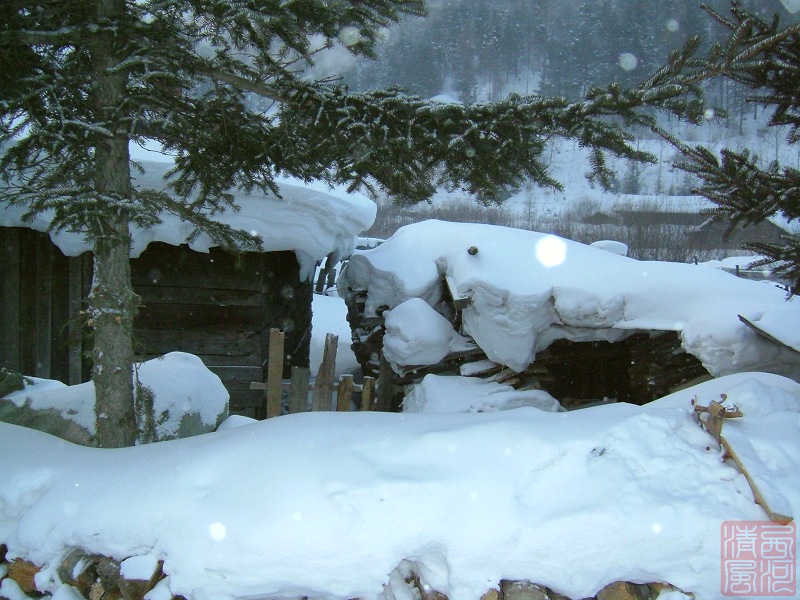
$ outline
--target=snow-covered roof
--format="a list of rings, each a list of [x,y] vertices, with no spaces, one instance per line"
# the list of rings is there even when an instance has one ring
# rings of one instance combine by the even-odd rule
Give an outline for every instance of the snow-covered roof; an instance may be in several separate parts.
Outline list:
[[[338,290],[363,289],[368,291],[366,314],[374,314],[379,307],[395,308],[411,299],[420,298],[433,308],[443,299],[442,279],[447,275],[459,296],[471,299],[463,314],[463,328],[487,354],[491,360],[522,371],[535,359],[536,353],[560,338],[576,341],[619,340],[636,331],[677,331],[685,350],[697,357],[714,376],[750,370],[767,370],[799,378],[800,361],[797,353],[765,340],[739,320],[738,314],[760,322],[768,312],[780,311],[784,328],[800,330],[800,303],[786,301],[786,292],[770,283],[740,279],[722,270],[701,265],[640,261],[551,235],[497,226],[453,223],[432,220],[404,227],[379,247],[354,254],[339,281]],[[402,351],[395,346],[419,342],[388,334],[383,343],[393,347],[396,355],[424,356],[421,348]],[[428,312],[417,310],[410,318],[407,311],[396,311],[417,324],[432,321]],[[446,350],[450,338],[435,341]],[[403,323],[393,323],[393,329],[404,330]]]
[[[304,276],[311,275],[316,262],[333,252],[340,256],[348,255],[352,251],[356,234],[372,226],[376,213],[376,204],[362,194],[345,192],[342,188],[331,189],[323,183],[307,184],[297,179],[283,178],[278,180],[282,198],[258,192],[247,194],[240,192],[233,194],[241,212],[227,211],[216,218],[221,222],[262,237],[264,252],[291,250],[297,254]],[[164,215],[162,223],[148,230],[134,227],[131,257],[138,257],[151,242],[157,241],[175,245],[188,244],[194,250],[206,253],[213,244],[206,234],[189,241],[192,226],[173,215]],[[30,223],[23,223],[21,217],[25,209],[19,206],[10,207],[0,204],[0,225],[9,227],[24,226],[40,231],[47,231],[52,217],[46,213],[39,215]],[[170,163],[142,162],[145,173],[134,178],[136,186],[149,189],[164,189],[163,176],[170,167]],[[51,233],[51,238],[66,256],[76,256],[92,248],[82,235],[68,232]]]

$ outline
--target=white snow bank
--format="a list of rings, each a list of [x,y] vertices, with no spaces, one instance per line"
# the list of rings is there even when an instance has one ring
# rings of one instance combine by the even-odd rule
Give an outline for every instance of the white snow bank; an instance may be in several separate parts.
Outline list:
[[[173,437],[180,426],[181,419],[185,414],[196,413],[203,424],[211,427],[215,426],[219,415],[227,412],[229,395],[218,376],[208,370],[197,356],[181,352],[172,352],[161,357],[135,365],[141,385],[150,389],[154,395],[154,412],[157,424],[156,433],[159,439]],[[95,434],[95,394],[94,381],[70,386],[57,381],[26,377],[33,383],[25,383],[25,389],[8,394],[5,398],[20,407],[28,404],[32,409],[41,410],[53,409],[59,411],[63,418],[75,422],[91,434]]]
[[[467,350],[474,347],[465,338],[454,331],[449,321],[436,311],[423,300],[418,298],[411,298],[385,313],[385,334],[383,340],[384,355],[396,371],[402,372],[401,366],[419,366],[436,364],[452,351]]]
[[[629,249],[628,245],[622,242],[611,240],[598,240],[598,241],[591,243],[590,246],[596,248],[608,251],[621,256],[627,256]]]
[[[764,258],[763,256],[757,255],[743,255],[741,256],[732,256],[721,259],[702,262],[698,265],[731,270],[735,270],[736,268],[747,269],[750,264]]]
[[[793,298],[792,302],[788,302],[783,306],[778,307],[765,311],[760,311],[756,313],[741,315],[750,321],[752,325],[768,336],[800,353],[800,329],[796,325],[794,320],[798,310],[798,300]]]
[[[786,499],[793,515],[800,514],[800,460],[796,433],[800,425],[800,385],[776,376],[749,374],[718,379],[644,407],[618,403],[561,414],[527,408],[475,414],[306,413],[276,418],[197,437],[120,450],[101,450],[79,447],[32,430],[0,423],[0,541],[8,546],[9,558],[23,557],[45,567],[36,580],[42,589],[57,593],[56,566],[72,546],[122,559],[163,560],[168,578],[160,590],[195,600],[310,597],[323,599],[378,598],[397,565],[417,564],[422,582],[457,600],[473,600],[503,579],[532,579],[574,599],[591,596],[613,580],[667,581],[703,600],[720,598],[720,530],[724,520],[764,520],[744,477],[728,463],[691,415],[691,397],[705,404],[723,392],[746,413],[741,423],[751,428],[750,442],[763,461],[758,475]]]
[[[800,330],[800,303],[786,303],[785,291],[763,283],[744,280],[722,271],[687,264],[639,261],[550,235],[490,225],[451,223],[432,220],[404,227],[379,247],[353,255],[339,281],[339,289],[368,289],[367,313],[373,315],[378,307],[393,308],[414,297],[436,307],[444,296],[442,282],[445,275],[453,279],[458,295],[471,298],[471,304],[463,310],[463,328],[487,354],[491,360],[521,371],[534,360],[536,353],[557,339],[616,341],[638,330],[679,331],[684,349],[698,358],[714,376],[750,370],[765,370],[800,378],[800,362],[795,352],[765,340],[740,322],[737,315],[782,309],[785,330]]]
[[[564,410],[558,401],[544,390],[532,390],[518,391],[511,386],[472,377],[444,376],[429,374],[424,377],[422,381],[414,386],[403,402],[403,411],[407,413],[421,412],[436,413],[482,412],[513,409],[527,406],[550,412],[559,412]]]
[[[347,307],[341,298],[314,294],[312,302],[313,324],[310,351],[310,367],[312,374],[317,374],[323,358],[326,334],[331,333],[338,337],[335,371],[336,376],[348,373],[352,373],[361,368],[351,349],[351,332],[347,320]]]
[[[279,199],[271,194],[234,192],[235,202],[242,209],[238,212],[227,210],[215,218],[220,222],[261,237],[263,241],[262,247],[265,252],[290,250],[295,252],[301,265],[301,278],[312,277],[316,262],[332,252],[338,256],[347,256],[352,252],[355,236],[373,223],[376,213],[376,205],[363,194],[345,192],[341,189],[330,189],[322,183],[307,184],[297,179],[281,178],[278,182],[283,198]],[[212,245],[211,240],[204,234],[190,240],[191,226],[173,215],[164,214],[162,223],[148,230],[133,228],[133,240],[130,257],[138,257],[152,241],[158,241],[174,245],[188,244],[194,251],[207,252]],[[53,216],[43,212],[30,223],[23,223],[21,217],[25,211],[24,207],[0,205],[0,226],[16,227],[23,226],[39,231],[48,231]],[[165,188],[163,176],[172,165],[166,163],[142,162],[146,173],[134,177],[134,183],[137,187],[160,190]],[[93,248],[80,233],[59,232],[49,236],[66,256],[76,256]]]

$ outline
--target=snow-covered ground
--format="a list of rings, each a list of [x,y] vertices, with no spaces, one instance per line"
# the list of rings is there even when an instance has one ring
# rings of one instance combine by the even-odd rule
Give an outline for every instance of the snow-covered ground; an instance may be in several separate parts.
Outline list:
[[[746,416],[725,426],[745,433],[758,459],[750,463],[773,502],[795,515],[800,513],[800,457],[797,434],[800,423],[800,385],[777,375],[738,374],[711,381],[643,407],[618,403],[558,414],[530,408],[466,414],[307,413],[251,423],[192,438],[120,450],[87,449],[17,426],[0,424],[0,540],[8,545],[9,558],[22,557],[43,566],[35,581],[55,599],[78,600],[74,590],[60,584],[56,569],[72,547],[128,560],[129,572],[163,559],[167,577],[147,598],[156,600],[180,594],[191,600],[278,598],[412,598],[402,579],[412,569],[424,584],[457,600],[475,600],[503,579],[532,579],[574,599],[591,596],[611,581],[668,582],[702,600],[721,598],[721,525],[730,520],[761,521],[766,519],[743,475],[724,459],[714,440],[692,418],[692,398],[705,405],[725,394]],[[14,600],[24,598],[10,579],[0,583],[0,596]],[[689,598],[673,591],[663,598]]]

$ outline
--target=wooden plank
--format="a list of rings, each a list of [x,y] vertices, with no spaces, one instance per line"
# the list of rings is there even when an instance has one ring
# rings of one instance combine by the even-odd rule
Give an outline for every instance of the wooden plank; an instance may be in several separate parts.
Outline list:
[[[332,389],[338,340],[338,336],[328,333],[326,336],[322,363],[316,377],[312,398],[312,411],[330,411],[332,408]]]
[[[69,261],[56,246],[53,246],[52,261],[53,282],[52,303],[52,349],[50,365],[51,369],[50,378],[64,382],[69,382],[69,323],[70,319],[69,308]]]
[[[47,236],[37,236],[35,245],[37,258],[37,267],[34,277],[36,287],[34,344],[35,350],[35,369],[33,375],[44,378],[51,378],[51,367],[53,332],[52,306],[53,298],[53,244]]]
[[[229,407],[229,413],[233,415],[241,415],[253,418],[257,418],[257,412],[263,404],[263,395],[257,392],[233,392],[230,394]]]
[[[261,322],[261,313],[259,307],[242,306],[218,306],[199,304],[155,304],[140,307],[139,312],[135,320],[135,327],[142,329],[183,329],[190,330],[223,331],[238,330],[259,331]]]
[[[20,370],[20,237],[18,228],[8,228],[2,227],[0,231],[0,240],[3,246],[2,261],[3,266],[2,277],[2,301],[0,305],[3,326],[0,330],[0,340],[3,344],[0,348],[0,366],[15,370]]]
[[[353,392],[353,376],[348,374],[341,377],[337,389],[337,412],[349,412],[351,408]]]
[[[293,414],[301,412],[306,412],[308,409],[308,399],[310,375],[310,369],[303,367],[294,366],[291,372],[291,381],[289,395],[289,412]]]
[[[69,258],[68,311],[69,315],[68,324],[68,385],[76,385],[86,380],[84,366],[84,324],[83,311],[91,282],[92,272],[92,256],[87,253],[80,256]]]
[[[234,389],[229,391],[228,389],[230,398],[229,400],[230,412],[237,412],[245,407],[249,407],[261,410],[264,403],[264,398],[263,393],[256,391]]]
[[[210,364],[206,367],[219,377],[227,389],[250,389],[250,382],[257,380],[261,377],[261,366],[223,366]]]
[[[394,395],[394,372],[388,360],[381,354],[380,360],[379,373],[377,383],[376,406],[376,410],[386,412],[391,411],[391,406]]]
[[[361,410],[364,411],[374,410],[374,396],[375,378],[366,376],[363,381],[361,393]]]
[[[281,400],[283,375],[284,332],[274,328],[270,330],[268,361],[267,378],[266,419],[281,415]]]
[[[258,356],[250,356],[240,357],[234,356],[230,357],[217,355],[207,355],[195,353],[191,353],[201,359],[209,368],[230,369],[250,369],[257,373],[251,380],[260,381],[263,377],[263,369]],[[134,355],[135,361],[140,362],[163,357],[166,353],[154,354],[139,353]],[[185,350],[175,349],[172,351],[177,351],[184,352]]]
[[[793,346],[788,342],[777,338],[759,324],[754,322],[740,314],[738,316],[739,320],[759,335],[768,340],[783,347],[787,348],[796,352],[800,352],[798,348]]]
[[[255,333],[231,331],[180,330],[172,329],[156,330],[152,329],[136,328],[134,335],[137,353],[141,355],[161,355],[173,351],[185,351],[200,356],[205,360],[215,360],[223,364],[261,364],[260,336]]]
[[[453,308],[457,311],[462,310],[471,304],[471,297],[459,294],[455,280],[449,275],[445,275],[445,280],[446,288],[450,297]]]
[[[326,283],[333,266],[332,257],[333,259],[333,253],[329,253],[326,258],[324,267],[319,272],[317,280],[315,285],[314,292],[318,294],[323,294],[326,288]]]
[[[248,306],[259,307],[261,303],[260,292],[253,290],[224,289],[200,287],[189,288],[185,287],[145,285],[138,285],[133,289],[141,297],[143,305],[164,304],[210,304],[220,306]]]
[[[261,284],[260,267],[262,260],[262,253],[245,253],[234,255],[219,248],[211,248],[208,253],[194,252],[184,245],[178,247],[159,242],[152,242],[139,258],[131,260],[132,281],[133,285],[159,285],[167,283],[172,287],[235,289],[258,291]]]
[[[20,269],[19,290],[20,294],[19,319],[20,346],[19,351],[19,369],[23,374],[31,375],[36,373],[36,348],[35,344],[36,312],[36,275],[37,267],[36,237],[38,233],[31,230],[21,230],[20,235]]]

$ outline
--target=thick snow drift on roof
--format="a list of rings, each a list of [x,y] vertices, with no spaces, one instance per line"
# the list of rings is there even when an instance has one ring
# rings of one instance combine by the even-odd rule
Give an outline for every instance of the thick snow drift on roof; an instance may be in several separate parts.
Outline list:
[[[421,298],[434,308],[443,298],[442,276],[450,276],[458,294],[472,299],[463,312],[464,329],[492,360],[521,371],[534,360],[536,353],[557,339],[617,341],[635,330],[679,331],[684,349],[699,358],[714,376],[750,370],[767,370],[800,378],[800,357],[793,351],[763,339],[739,320],[737,314],[755,315],[780,308],[784,328],[800,330],[800,303],[787,303],[784,291],[768,283],[744,280],[722,271],[689,264],[639,261],[554,236],[523,230],[487,225],[427,221],[402,228],[380,247],[353,255],[339,281],[340,294],[349,288],[368,290],[367,314],[374,314],[378,307],[393,308],[413,297]]]
[[[420,298],[412,298],[385,313],[385,321],[386,333],[383,346],[384,355],[394,365],[425,365],[439,363],[450,351],[467,350],[473,347],[460,335],[454,331],[449,321]]]
[[[322,183],[306,184],[299,180],[284,178],[278,180],[282,199],[255,191],[251,194],[234,193],[235,201],[242,211],[236,212],[229,210],[217,217],[218,221],[262,237],[264,251],[296,251],[305,277],[312,275],[314,264],[331,252],[344,257],[352,251],[356,235],[372,225],[376,212],[376,205],[364,195],[344,192],[341,188],[332,190]],[[191,226],[172,215],[164,215],[162,224],[147,230],[134,228],[131,257],[138,257],[150,242],[158,241],[176,245],[187,243],[194,250],[206,253],[212,244],[207,236],[201,235],[189,243]],[[0,206],[0,226],[26,226],[39,231],[48,231],[51,218],[45,213],[38,216],[32,223],[24,224],[20,221],[25,208]],[[163,176],[170,167],[170,163],[142,162],[146,173],[134,177],[134,186],[149,189],[161,189],[165,187]],[[91,249],[91,245],[79,234],[61,232],[50,236],[66,256],[76,256]]]
[[[44,567],[36,579],[40,589],[74,598],[58,580],[57,567],[72,547],[128,560],[125,571],[132,575],[160,559],[169,578],[160,584],[163,598],[179,594],[191,600],[224,600],[254,598],[412,598],[401,578],[389,575],[404,561],[416,567],[422,583],[454,600],[475,600],[504,578],[534,580],[572,598],[586,598],[614,580],[671,582],[700,600],[720,599],[720,530],[724,520],[765,520],[745,479],[692,418],[691,397],[706,405],[724,393],[746,416],[726,423],[726,431],[743,430],[756,455],[750,466],[772,498],[784,498],[787,512],[800,515],[800,460],[797,450],[797,429],[800,425],[800,385],[775,375],[749,374],[717,379],[644,407],[616,404],[554,414],[530,408],[474,414],[307,413],[281,417],[191,438],[119,450],[86,449],[29,429],[0,423],[0,541],[8,545],[8,558],[24,558]]]

